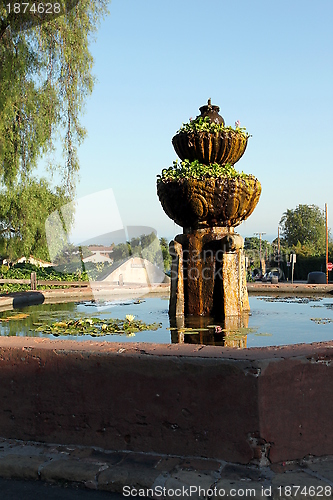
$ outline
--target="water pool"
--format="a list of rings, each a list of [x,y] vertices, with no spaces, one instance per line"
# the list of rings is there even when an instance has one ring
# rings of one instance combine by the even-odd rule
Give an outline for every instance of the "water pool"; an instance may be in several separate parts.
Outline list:
[[[186,318],[185,321],[170,322],[168,314],[169,298],[146,298],[142,300],[128,300],[99,303],[89,302],[58,304],[46,304],[26,307],[0,313],[0,335],[5,336],[24,336],[68,339],[80,341],[86,340],[118,342],[134,342],[173,343],[177,342],[222,345],[233,347],[258,347],[327,341],[333,340],[333,298],[327,297],[265,296],[249,296],[251,313],[241,318],[233,318],[227,322],[216,322],[211,318]],[[78,319],[99,318],[107,320],[114,318],[124,319],[127,315],[132,315],[148,324],[156,322],[161,326],[155,331],[147,330],[138,332],[133,335],[120,334],[105,335],[96,337],[88,334],[82,335],[55,335],[36,330],[36,325],[47,325],[56,322]]]

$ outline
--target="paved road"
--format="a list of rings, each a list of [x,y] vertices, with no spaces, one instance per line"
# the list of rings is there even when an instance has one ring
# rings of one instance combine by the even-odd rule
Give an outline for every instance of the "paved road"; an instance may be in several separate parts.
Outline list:
[[[57,485],[53,485],[39,481],[29,481],[6,479],[0,479],[0,496],[1,500],[108,500],[119,500],[124,498],[121,494],[108,492],[79,489],[68,487],[67,488]]]

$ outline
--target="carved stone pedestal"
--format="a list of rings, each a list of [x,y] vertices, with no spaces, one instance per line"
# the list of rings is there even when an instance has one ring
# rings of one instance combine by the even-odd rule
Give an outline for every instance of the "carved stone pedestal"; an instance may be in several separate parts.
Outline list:
[[[224,318],[228,316],[239,315],[250,310],[246,285],[245,262],[243,251],[244,242],[242,237],[234,232],[234,228],[216,227],[193,230],[184,228],[184,234],[176,236],[170,244],[170,252],[172,256],[171,277],[171,289],[169,311],[171,317],[192,315],[197,316],[212,316],[216,318]]]

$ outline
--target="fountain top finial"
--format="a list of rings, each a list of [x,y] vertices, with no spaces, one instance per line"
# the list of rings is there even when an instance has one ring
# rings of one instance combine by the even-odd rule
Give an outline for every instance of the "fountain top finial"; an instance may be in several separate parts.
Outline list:
[[[222,124],[224,127],[225,123],[223,117],[218,114],[220,107],[216,105],[212,105],[211,102],[211,98],[209,98],[207,104],[208,105],[201,106],[199,109],[201,113],[201,116],[204,117],[208,116],[211,120],[213,122],[218,124]]]

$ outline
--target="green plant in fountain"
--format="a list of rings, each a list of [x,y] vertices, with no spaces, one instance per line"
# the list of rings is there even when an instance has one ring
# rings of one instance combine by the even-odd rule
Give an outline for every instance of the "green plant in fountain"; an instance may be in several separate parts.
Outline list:
[[[211,120],[208,116],[204,117],[200,116],[195,119],[183,124],[177,132],[177,133],[193,133],[208,132],[218,134],[222,132],[239,133],[243,135],[246,138],[252,136],[247,132],[245,127],[236,126],[236,128],[213,122]]]
[[[201,180],[209,178],[241,178],[246,181],[251,175],[246,174],[243,172],[238,172],[231,164],[221,165],[217,163],[213,163],[209,165],[205,165],[196,160],[192,161],[186,160],[180,162],[176,159],[171,167],[162,170],[162,174],[157,176],[157,182],[177,181],[181,179],[199,179]]]

